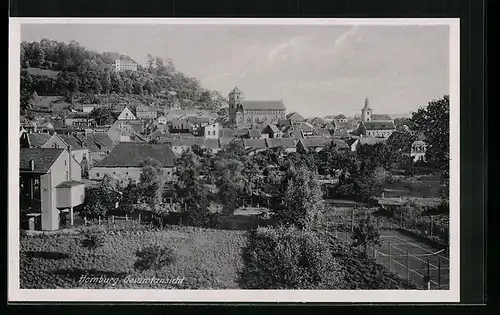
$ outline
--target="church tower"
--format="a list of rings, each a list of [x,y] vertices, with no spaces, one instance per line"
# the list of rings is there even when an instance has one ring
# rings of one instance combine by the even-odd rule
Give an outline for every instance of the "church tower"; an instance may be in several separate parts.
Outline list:
[[[228,110],[231,123],[234,124],[236,123],[236,113],[238,109],[238,105],[240,105],[243,98],[244,97],[242,92],[236,87],[229,93],[229,110]]]
[[[372,110],[369,106],[369,103],[368,98],[365,98],[365,104],[361,111],[361,117],[363,122],[368,122],[372,120]]]

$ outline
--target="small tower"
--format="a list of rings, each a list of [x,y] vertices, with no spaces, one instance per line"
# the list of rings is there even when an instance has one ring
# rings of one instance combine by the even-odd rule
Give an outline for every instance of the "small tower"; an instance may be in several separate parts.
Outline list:
[[[365,98],[365,104],[361,111],[361,115],[363,123],[364,122],[368,122],[372,120],[372,110],[369,106],[369,102],[368,98]]]
[[[229,93],[229,109],[228,111],[229,117],[232,123],[235,123],[236,115],[236,113],[238,109],[238,105],[240,105],[243,98],[244,97],[242,92],[236,87]]]

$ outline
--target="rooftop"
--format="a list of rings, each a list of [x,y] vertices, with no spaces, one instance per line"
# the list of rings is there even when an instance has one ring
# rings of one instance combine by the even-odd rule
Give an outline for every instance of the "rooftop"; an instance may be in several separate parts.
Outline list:
[[[124,142],[116,145],[110,153],[105,158],[95,165],[97,167],[139,167],[142,162],[148,159],[152,159],[157,161],[164,167],[174,167],[174,154],[169,146],[158,144]]]
[[[244,109],[255,110],[286,110],[286,108],[283,102],[284,101],[278,100],[280,101],[272,100],[246,100],[241,102],[242,106]]]
[[[20,148],[20,171],[22,172],[47,173],[50,169],[54,163],[65,150],[61,148]],[[34,161],[34,170],[30,170],[30,161]]]
[[[396,129],[394,123],[391,121],[372,121],[368,122],[363,122],[364,125],[367,130],[392,130]]]

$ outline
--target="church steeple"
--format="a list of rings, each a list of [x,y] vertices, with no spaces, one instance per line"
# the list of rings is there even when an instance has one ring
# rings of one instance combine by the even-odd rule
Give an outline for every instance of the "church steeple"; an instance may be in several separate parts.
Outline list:
[[[361,111],[361,113],[362,121],[367,122],[371,121],[372,115],[372,111],[369,105],[369,101],[367,97],[366,96],[364,106]]]

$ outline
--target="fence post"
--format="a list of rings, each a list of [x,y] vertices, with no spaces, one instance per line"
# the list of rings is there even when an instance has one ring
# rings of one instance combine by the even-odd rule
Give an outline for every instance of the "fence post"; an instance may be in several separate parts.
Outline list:
[[[409,282],[410,278],[410,273],[409,258],[409,253],[410,252],[406,251],[406,259],[407,275],[407,279]]]
[[[114,215],[112,215],[112,222],[113,224],[115,220],[114,219]]]
[[[427,285],[427,289],[429,290],[431,289],[431,285],[430,270],[430,263],[428,258],[427,261],[427,281],[428,279]]]
[[[128,216],[129,215],[125,214],[125,221],[128,221]]]
[[[354,231],[354,208],[352,208],[351,213],[351,233],[355,232]]]
[[[84,219],[84,225],[87,225],[87,219],[85,215],[83,219]]]
[[[439,253],[438,255],[438,277],[437,281],[438,285],[438,289],[442,288],[441,287],[441,260],[439,256]]]
[[[141,221],[141,215],[139,212],[138,217],[139,224]]]
[[[430,219],[430,234],[432,237],[433,233],[433,217],[431,214]]]
[[[100,227],[101,223],[101,216],[98,216],[98,224]]]
[[[392,269],[392,262],[391,253],[392,249],[391,251],[392,245],[391,247],[391,243],[389,240],[388,244],[389,248],[388,250],[389,264],[389,270],[391,273]]]

